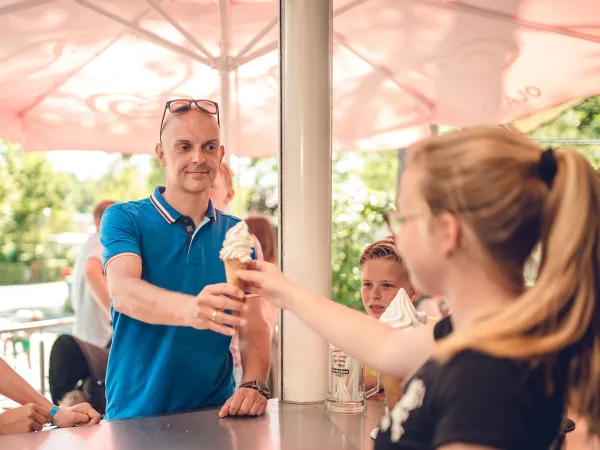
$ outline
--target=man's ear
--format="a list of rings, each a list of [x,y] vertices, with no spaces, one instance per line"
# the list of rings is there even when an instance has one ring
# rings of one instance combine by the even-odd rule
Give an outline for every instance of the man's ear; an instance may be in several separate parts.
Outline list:
[[[225,155],[225,148],[222,144],[220,147],[220,162],[221,164]]]
[[[155,153],[157,157],[158,161],[161,166],[162,167],[166,167],[165,157],[164,152],[162,146],[162,145],[163,144],[157,143],[155,147]]]

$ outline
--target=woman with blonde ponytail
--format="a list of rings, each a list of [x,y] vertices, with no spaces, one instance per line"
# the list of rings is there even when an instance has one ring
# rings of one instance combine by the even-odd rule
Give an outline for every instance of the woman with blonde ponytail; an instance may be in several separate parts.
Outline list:
[[[427,359],[406,385],[404,397],[382,422],[375,449],[430,449],[453,450],[498,449],[548,450],[555,447],[567,403],[574,412],[587,419],[591,434],[600,434],[600,315],[598,304],[600,293],[600,180],[584,157],[572,151],[542,150],[524,135],[498,127],[479,127],[428,139],[410,149],[398,197],[398,210],[388,213],[388,223],[416,289],[447,298],[452,306],[452,316],[439,322],[433,331],[425,329],[407,338],[407,333],[399,332],[292,284],[274,266],[261,262],[238,276],[251,284],[251,290],[279,307],[286,308],[327,339],[380,372],[404,376],[408,359],[413,365],[420,355]],[[524,265],[538,244],[541,249],[541,262],[536,283],[528,289],[524,279]]]

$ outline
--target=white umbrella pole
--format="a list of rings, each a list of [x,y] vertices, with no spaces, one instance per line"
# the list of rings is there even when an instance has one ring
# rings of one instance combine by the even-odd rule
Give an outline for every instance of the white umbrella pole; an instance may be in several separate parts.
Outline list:
[[[229,26],[229,16],[230,0],[219,0],[219,14],[221,29],[220,49],[221,53],[219,64],[220,78],[220,101],[219,105],[221,136],[221,143],[225,148],[226,154],[224,160],[229,163],[229,156],[233,150],[231,138],[231,80],[230,76],[231,68],[229,50],[230,43]]]
[[[291,280],[307,289],[329,297],[331,293],[331,191],[332,141],[331,128],[332,88],[331,62],[332,46],[332,0],[280,0],[281,46],[281,88],[280,209],[280,252],[283,271]],[[328,343],[286,310],[281,319],[282,358],[281,395],[284,402],[302,403],[323,402],[327,388]]]

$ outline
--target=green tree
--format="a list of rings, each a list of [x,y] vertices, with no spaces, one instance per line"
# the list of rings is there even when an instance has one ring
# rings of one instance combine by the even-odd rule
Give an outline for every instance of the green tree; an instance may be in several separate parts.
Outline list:
[[[359,262],[362,252],[367,245],[387,234],[383,213],[392,207],[395,199],[398,165],[398,154],[394,151],[371,153],[335,153],[332,162],[332,288],[331,297],[338,302],[359,310],[363,310],[360,294],[361,286],[360,266]],[[277,161],[274,157],[254,161],[249,165],[254,172],[254,182],[248,197],[247,210],[273,217],[278,214],[277,173]]]
[[[57,230],[68,231],[71,225],[71,214],[69,198],[72,186],[70,177],[55,172],[43,153],[25,153],[16,145],[0,142],[5,150],[0,156],[0,208],[1,212],[0,227],[0,252],[4,257],[16,262],[29,262],[35,259],[43,259],[47,244],[48,235]]]
[[[137,200],[148,196],[148,178],[145,173],[140,173],[137,165],[131,159],[129,155],[121,155],[121,157],[112,162],[104,174],[98,179],[93,181],[95,195],[93,204],[103,200],[126,201]]]
[[[600,139],[600,96],[595,96],[587,99],[574,107],[567,110],[558,117],[553,120],[542,125],[533,131],[530,135],[534,138],[580,139]],[[568,145],[586,156],[591,163],[596,167],[600,167],[600,145]],[[552,145],[559,148],[562,145]]]
[[[152,192],[156,186],[165,186],[166,182],[166,175],[165,170],[159,163],[157,158],[153,157],[150,161],[151,170],[148,179],[148,192]]]

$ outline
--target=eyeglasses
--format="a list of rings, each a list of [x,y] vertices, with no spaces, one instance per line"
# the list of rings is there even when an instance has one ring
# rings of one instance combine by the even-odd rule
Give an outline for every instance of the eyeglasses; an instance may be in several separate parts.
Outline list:
[[[159,142],[162,142],[162,133],[165,126],[165,118],[167,110],[172,114],[183,114],[191,110],[193,104],[201,111],[201,112],[216,116],[218,125],[220,126],[219,108],[216,102],[209,100],[178,99],[177,99],[166,102],[165,108],[162,116],[160,129]]]
[[[420,213],[407,215],[403,215],[398,211],[389,211],[385,213],[385,217],[389,228],[392,235],[397,235],[406,221],[421,217],[424,215]]]

